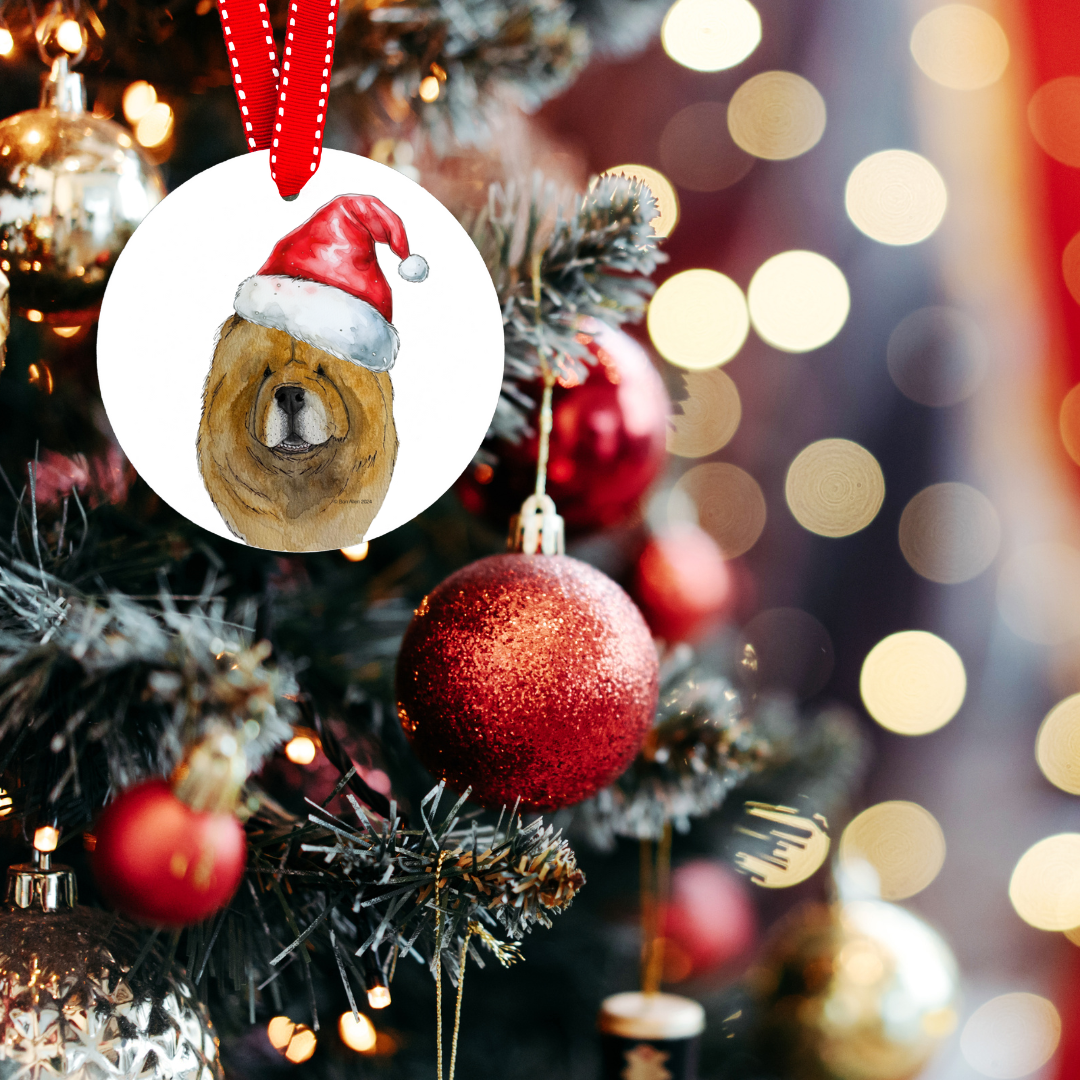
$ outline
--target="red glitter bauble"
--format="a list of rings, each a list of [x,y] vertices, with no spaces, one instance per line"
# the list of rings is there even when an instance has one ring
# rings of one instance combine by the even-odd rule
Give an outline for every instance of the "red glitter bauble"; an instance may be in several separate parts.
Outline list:
[[[590,319],[579,338],[597,360],[582,384],[560,381],[555,387],[546,488],[569,530],[582,532],[615,524],[628,517],[665,462],[667,421],[671,408],[664,384],[641,345],[624,332]],[[535,433],[516,445],[498,439],[491,447],[499,464],[471,466],[458,482],[457,491],[466,509],[503,528],[535,486],[539,439]],[[539,408],[540,387],[533,394]]]
[[[693,641],[732,608],[735,592],[732,575],[718,546],[708,533],[693,524],[682,524],[671,528],[651,539],[639,557],[633,591],[655,636],[670,642]]]
[[[491,807],[512,806],[518,798],[529,807],[552,809],[582,801],[619,775],[632,761],[653,721],[658,695],[658,661],[651,635],[639,611],[623,590],[601,572],[568,556],[505,554],[482,559],[453,574],[424,599],[404,637],[397,668],[398,715],[418,757],[430,771],[459,793],[471,786],[473,800]]]
[[[157,779],[143,782],[123,792],[104,810],[96,827],[92,866],[99,889],[110,904],[136,921],[162,926],[179,927],[202,921],[229,902],[243,875],[246,858],[246,841],[243,827],[233,814],[196,811],[176,797],[167,780]]]

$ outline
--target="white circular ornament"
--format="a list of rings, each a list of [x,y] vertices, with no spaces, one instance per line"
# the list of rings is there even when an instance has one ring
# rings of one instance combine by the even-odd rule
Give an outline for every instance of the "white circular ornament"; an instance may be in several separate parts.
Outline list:
[[[231,159],[198,175],[169,195],[138,227],[115,266],[102,306],[98,342],[98,372],[103,401],[118,441],[140,475],[172,507],[211,532],[263,548],[293,551],[329,550],[373,539],[405,523],[441,496],[466,468],[487,431],[498,400],[503,374],[503,327],[498,297],[481,256],[461,225],[435,198],[408,178],[367,158],[326,149],[319,169],[294,201],[282,200],[270,175],[267,150]]]

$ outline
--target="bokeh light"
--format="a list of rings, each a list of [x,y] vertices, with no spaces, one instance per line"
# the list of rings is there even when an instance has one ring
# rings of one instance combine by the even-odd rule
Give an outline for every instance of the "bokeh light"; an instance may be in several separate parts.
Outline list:
[[[1063,251],[1062,260],[1062,272],[1067,287],[1074,300],[1080,303],[1080,233],[1076,233],[1070,240]]]
[[[984,335],[975,321],[960,311],[946,307],[928,307],[914,310],[898,324],[890,336],[887,348],[887,368],[894,383],[903,394],[917,403],[933,407],[951,406],[971,396],[979,386],[988,368],[988,348]]]
[[[1080,833],[1062,833],[1041,840],[1026,851],[1015,867],[1009,885],[1009,896],[1018,915],[1030,925],[1042,930],[1065,931],[1080,926]]]
[[[1059,430],[1062,441],[1071,458],[1080,465],[1080,383],[1069,391],[1062,402],[1059,415]]]
[[[683,66],[700,71],[717,71],[734,67],[748,57],[761,41],[761,20],[755,7],[747,0],[676,0],[665,17],[661,31],[662,44],[668,56]]]
[[[727,119],[730,134],[737,145],[753,156],[770,160],[784,160],[796,157],[808,151],[820,141],[826,127],[826,105],[819,92],[808,80],[788,71],[767,71],[750,78],[737,89],[728,106]]]
[[[9,56],[12,52],[14,48],[14,39],[9,29],[5,27],[0,27],[0,56]]]
[[[168,140],[172,133],[174,121],[173,111],[169,105],[159,101],[150,107],[135,126],[135,132],[136,138],[141,145],[147,148],[152,148],[160,146]]]
[[[971,1016],[965,1025],[960,1038],[961,1053],[968,1064],[979,1073],[994,1080],[1017,1080],[1034,1072],[1047,1063],[1055,1052],[1060,1041],[1062,1024],[1056,1007],[1047,999],[1034,994],[1020,992],[1001,995],[983,1004]]]
[[[692,468],[680,478],[676,487],[690,497],[698,511],[699,524],[712,536],[727,559],[735,558],[753,547],[763,531],[766,520],[766,503],[760,486],[747,472],[730,463],[705,463]]]
[[[1071,794],[1080,794],[1080,694],[1075,694],[1058,703],[1044,718],[1036,739],[1036,760],[1045,777],[1057,787]]]
[[[797,608],[784,607],[768,609],[755,615],[743,629],[739,642],[753,648],[757,663],[757,683],[760,687],[783,691],[801,699],[811,698],[823,689],[832,674],[834,663],[834,648],[826,628],[809,613]]]
[[[62,49],[73,55],[81,51],[85,41],[83,29],[75,19],[64,19],[57,29],[56,40]]]
[[[967,687],[965,670],[961,658],[947,642],[928,631],[910,630],[889,635],[872,648],[864,660],[860,676],[860,693],[865,707],[872,718],[889,731],[908,736],[924,735],[937,730],[953,718],[963,703]]]
[[[820,814],[802,816],[792,808],[747,801],[744,807],[746,814],[755,819],[748,827],[740,826],[735,830],[768,846],[763,849],[736,852],[735,866],[750,876],[753,883],[766,888],[787,888],[801,883],[817,872],[827,857],[830,845],[826,821]],[[763,826],[762,821],[775,823],[771,829]]]
[[[930,486],[912,498],[902,513],[899,526],[899,543],[907,563],[921,576],[941,584],[955,584],[970,580],[988,568],[996,556],[1000,544],[1001,528],[997,512],[984,494],[966,484],[950,482]]]
[[[1057,160],[1069,166],[1080,167],[1080,76],[1065,76],[1047,82],[1036,91],[1029,103],[1028,118],[1030,128],[1035,139],[1045,152]]]
[[[690,370],[704,370],[723,364],[736,355],[748,335],[749,323],[746,301],[737,284],[723,274],[707,269],[690,269],[672,276],[658,288],[649,305],[647,320],[648,331],[654,347],[672,364]]]
[[[845,192],[845,204],[848,215],[859,230],[876,241],[895,246],[909,245],[923,241],[937,229],[946,211],[947,193],[944,181],[934,166],[922,156],[906,150],[884,150],[863,159],[850,173]]]
[[[651,222],[655,235],[662,237],[669,236],[678,221],[679,207],[676,191],[672,184],[664,174],[658,170],[640,164],[624,164],[605,170],[604,175],[621,175],[642,181],[650,190],[657,202],[658,216],[654,217]]]
[[[38,852],[49,853],[55,851],[58,845],[60,834],[59,829],[51,825],[37,827],[34,833],[33,846]]]
[[[741,419],[741,403],[737,387],[731,378],[720,367],[708,371],[688,372],[684,377],[687,397],[675,403],[676,411],[668,419],[667,451],[679,457],[692,458],[705,457],[719,450],[729,442],[737,430]]]
[[[792,514],[803,527],[819,535],[830,537],[846,536],[865,528],[876,516],[884,500],[885,484],[881,468],[872,454],[856,443],[843,439],[824,439],[809,445],[797,455],[788,470],[785,486],[785,497]]]
[[[157,92],[151,84],[143,80],[139,80],[128,85],[124,92],[122,100],[122,106],[125,117],[130,124],[136,124],[157,102]]]
[[[773,256],[758,269],[751,281],[747,295],[750,317],[757,332],[767,343],[783,351],[799,353],[816,349],[833,339],[842,329],[850,309],[850,295],[846,279],[838,267],[824,256],[810,251],[794,250]]]
[[[1013,632],[1023,639],[1045,645],[1063,644],[1080,636],[1080,551],[1064,543],[1044,542],[1025,547],[1011,557],[1003,566],[998,581],[997,603],[1002,619]]]
[[[313,1055],[316,1048],[317,1040],[312,1030],[306,1024],[297,1024],[285,1016],[278,1016],[271,1019],[267,1026],[267,1036],[272,1046],[280,1052],[291,1063],[300,1063],[307,1060]]]
[[[340,1016],[338,1026],[339,1034],[344,1044],[352,1050],[362,1053],[367,1053],[375,1048],[377,1041],[377,1033],[370,1019],[362,1012],[355,1016],[350,1010]]]
[[[736,145],[727,127],[727,106],[719,102],[698,102],[681,109],[665,125],[658,144],[659,160],[665,172],[677,186],[696,192],[713,192],[729,187],[747,174],[754,165],[755,158]]]
[[[918,804],[907,801],[888,801],[869,807],[852,820],[842,834],[839,849],[841,863],[859,861],[869,864],[877,873],[881,898],[887,900],[901,900],[915,895],[927,887],[936,877],[944,864],[946,853],[945,837],[939,824],[931,813]]]
[[[432,75],[429,75],[422,79],[419,86],[419,97],[426,103],[431,103],[438,99],[440,92],[440,84],[438,78]]]
[[[341,552],[348,561],[353,562],[363,561],[367,557],[369,550],[369,541],[362,541],[361,543],[353,545],[340,549]]]
[[[1000,79],[1008,63],[1010,53],[1008,40],[1000,24],[987,11],[965,4],[947,4],[930,11],[919,20],[911,34],[910,47],[916,63],[931,80],[951,89],[970,91],[989,86]]]
[[[285,754],[288,760],[296,764],[309,764],[314,760],[317,750],[314,740],[305,735],[296,735],[285,745]]]

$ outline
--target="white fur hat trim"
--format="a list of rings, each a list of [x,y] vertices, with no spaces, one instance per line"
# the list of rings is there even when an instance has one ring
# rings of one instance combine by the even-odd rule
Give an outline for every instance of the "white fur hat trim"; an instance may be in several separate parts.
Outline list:
[[[303,279],[273,275],[253,275],[240,284],[234,303],[235,312],[252,323],[281,331],[346,361],[356,363],[375,372],[389,371],[393,366],[399,347],[398,332],[371,304],[336,287]]]

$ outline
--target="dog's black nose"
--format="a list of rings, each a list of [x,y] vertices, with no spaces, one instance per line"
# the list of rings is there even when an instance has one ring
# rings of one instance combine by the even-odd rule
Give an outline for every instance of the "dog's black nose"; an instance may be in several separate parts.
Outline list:
[[[293,416],[301,410],[304,404],[305,396],[304,389],[294,386],[282,386],[276,391],[274,396],[277,403],[288,416]]]

